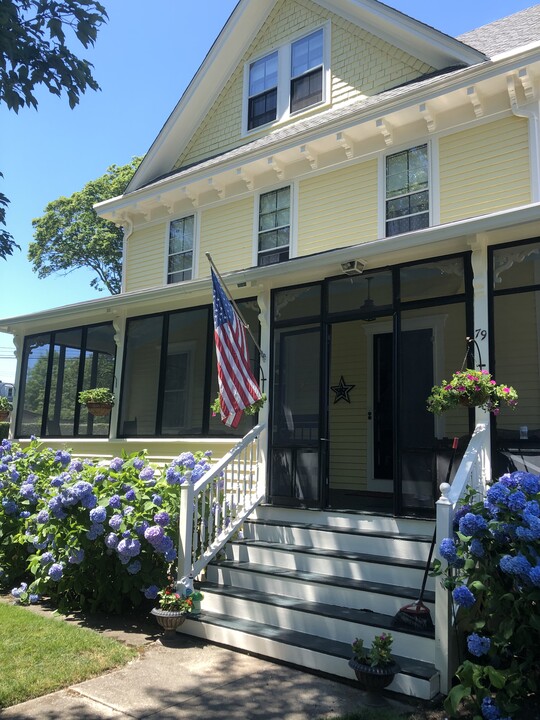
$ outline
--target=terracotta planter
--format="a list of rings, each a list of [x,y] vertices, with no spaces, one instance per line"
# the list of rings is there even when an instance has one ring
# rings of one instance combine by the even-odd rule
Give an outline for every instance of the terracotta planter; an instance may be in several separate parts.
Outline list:
[[[4,422],[8,420],[9,419],[10,411],[2,410],[0,410],[0,422]]]
[[[165,633],[174,633],[178,627],[180,627],[184,622],[186,618],[186,613],[175,611],[168,611],[157,608],[153,608],[150,613],[155,616],[158,623],[164,629]]]
[[[106,416],[110,414],[112,408],[112,404],[102,403],[96,403],[88,402],[86,405],[89,413],[95,416]]]
[[[367,691],[374,691],[381,690],[389,685],[392,681],[396,673],[399,672],[399,665],[395,662],[383,667],[372,667],[371,665],[362,663],[351,657],[348,663],[350,667],[354,670],[358,681],[363,689]]]

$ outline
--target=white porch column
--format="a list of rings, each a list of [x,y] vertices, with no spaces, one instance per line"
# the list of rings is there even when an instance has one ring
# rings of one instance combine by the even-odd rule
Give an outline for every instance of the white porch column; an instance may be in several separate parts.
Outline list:
[[[261,355],[261,368],[266,379],[264,390],[268,399],[259,413],[259,423],[264,424],[265,428],[261,434],[259,440],[259,470],[258,475],[259,491],[266,495],[267,470],[268,464],[267,460],[269,439],[268,428],[268,423],[270,404],[272,400],[270,372],[270,358],[271,348],[270,327],[271,323],[270,318],[270,291],[266,290],[259,293],[257,300],[260,310],[259,319],[261,331],[260,347],[265,356],[264,360]]]
[[[469,244],[472,251],[472,258],[474,301],[474,323],[473,336],[478,346],[478,351],[475,346],[476,369],[489,369],[489,318],[488,295],[488,239],[486,234],[478,234]],[[486,434],[487,440],[483,450],[482,476],[483,486],[485,491],[487,481],[491,479],[491,450],[488,431]],[[475,424],[485,423],[489,430],[491,414],[480,408],[475,408]],[[482,367],[480,367],[480,354],[481,356]]]
[[[24,346],[24,336],[19,333],[13,334],[14,354],[16,358],[16,371],[14,380],[13,407],[10,418],[10,424],[9,437],[13,439],[14,435],[18,406],[19,402],[21,383],[23,350]]]
[[[453,626],[451,593],[442,586],[440,578],[436,578],[435,593],[435,666],[440,674],[440,692],[447,695],[451,688],[452,678],[457,667],[456,660],[455,636]],[[453,531],[453,506],[447,495],[451,485],[443,482],[440,487],[442,495],[436,504],[436,539],[435,556],[441,561],[443,570],[448,563],[440,556],[438,549],[442,540],[447,537],[452,537]]]
[[[113,390],[115,397],[115,403],[111,411],[111,419],[110,424],[109,439],[117,439],[118,418],[120,409],[119,406],[121,386],[122,369],[124,356],[125,326],[126,322],[125,316],[116,315],[113,319],[113,327],[115,332],[114,336],[114,340],[116,348],[116,357]]]

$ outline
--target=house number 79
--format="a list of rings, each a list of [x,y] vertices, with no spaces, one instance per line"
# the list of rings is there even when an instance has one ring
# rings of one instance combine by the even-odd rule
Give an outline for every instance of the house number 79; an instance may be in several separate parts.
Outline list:
[[[476,329],[475,332],[475,339],[485,340],[487,336],[487,331],[483,329]]]

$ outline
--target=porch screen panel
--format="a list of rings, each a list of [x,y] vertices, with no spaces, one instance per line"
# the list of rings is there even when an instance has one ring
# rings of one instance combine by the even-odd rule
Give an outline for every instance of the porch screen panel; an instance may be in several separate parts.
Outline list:
[[[320,328],[316,326],[277,330],[275,336],[275,363],[273,381],[271,482],[270,487],[271,495],[277,500],[290,501],[294,504],[309,506],[318,502],[319,496],[319,440]]]
[[[113,390],[116,349],[114,338],[114,329],[111,323],[89,327],[87,331],[82,389],[84,390],[96,387],[105,387]],[[79,435],[109,436],[110,416],[94,417],[89,413],[85,406],[79,404]]]
[[[79,373],[81,358],[82,329],[78,328],[54,333],[54,341],[51,378],[46,431],[47,436],[74,436],[74,425],[75,411],[77,404],[77,396]]]
[[[162,408],[161,431],[163,435],[201,434],[203,422],[205,381],[206,369],[206,355],[208,332],[209,313],[207,307],[194,310],[171,314],[169,321],[169,325]]]
[[[25,437],[42,434],[42,425],[50,347],[50,333],[25,338],[23,357],[16,432],[18,436]]]
[[[426,307],[401,313],[400,361],[400,413],[399,424],[400,464],[403,508],[413,510],[433,511],[440,483],[445,481],[454,436],[459,438],[459,457],[463,454],[469,440],[469,414],[467,409],[460,407],[440,415],[434,415],[426,410],[426,401],[432,386],[450,378],[453,372],[461,366],[465,350],[466,322],[464,303]],[[457,457],[452,470],[458,469],[459,461]]]
[[[161,352],[163,325],[163,315],[129,320],[126,332],[126,351],[124,364],[122,401],[120,411],[119,436],[155,435],[156,430]]]

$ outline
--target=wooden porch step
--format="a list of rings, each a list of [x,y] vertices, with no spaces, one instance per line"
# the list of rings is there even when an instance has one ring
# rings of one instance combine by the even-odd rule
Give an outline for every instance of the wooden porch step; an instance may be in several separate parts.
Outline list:
[[[354,671],[347,665],[352,653],[350,644],[334,640],[229,615],[205,611],[199,618],[188,618],[179,631],[230,647],[235,647],[241,650],[306,669],[312,670],[346,680],[355,680]],[[439,680],[437,671],[432,664],[394,655],[400,666],[400,670],[387,690],[423,699],[432,699],[439,692]]]

